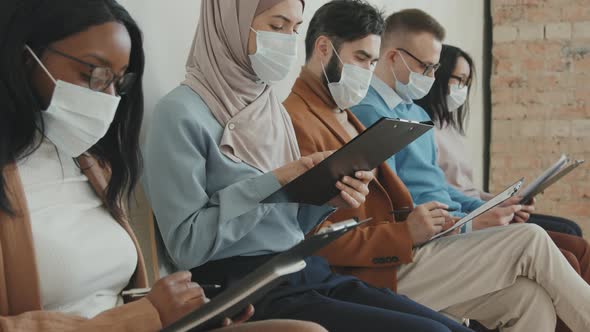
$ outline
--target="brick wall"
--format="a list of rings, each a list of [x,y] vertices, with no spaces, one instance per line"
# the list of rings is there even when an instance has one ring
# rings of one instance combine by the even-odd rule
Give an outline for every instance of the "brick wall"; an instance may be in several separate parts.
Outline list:
[[[543,169],[555,161],[562,152],[590,162],[590,0],[492,0],[493,34],[493,56],[491,88],[492,96],[492,124],[490,182],[491,189],[496,192],[522,175],[531,180]],[[538,199],[538,212],[567,217],[577,221],[584,227],[586,238],[590,238],[590,165],[585,165],[554,186]]]

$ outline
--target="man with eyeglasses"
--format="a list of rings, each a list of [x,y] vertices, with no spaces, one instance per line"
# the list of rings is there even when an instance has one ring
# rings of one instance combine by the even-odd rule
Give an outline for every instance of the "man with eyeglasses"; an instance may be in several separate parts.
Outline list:
[[[386,20],[386,29],[382,41],[380,59],[375,69],[373,81],[365,99],[358,105],[351,108],[353,112],[365,126],[370,126],[382,117],[398,118],[417,121],[430,121],[428,114],[419,106],[412,102],[427,95],[433,85],[442,47],[442,41],[445,36],[445,29],[431,16],[417,9],[408,9],[393,14]],[[446,180],[443,172],[436,163],[436,148],[433,133],[429,132],[389,159],[388,164],[398,175],[409,189],[415,204],[423,204],[434,200],[447,205],[455,217],[461,217],[485,203],[481,200],[467,196],[450,185]],[[524,207],[516,204],[519,198],[515,197],[504,204],[475,219],[462,228],[463,233],[511,222],[517,212],[527,220],[529,211],[520,212]]]
[[[458,235],[447,237],[422,245],[432,235],[424,231],[422,240],[414,240],[413,260],[397,268],[397,292],[422,304],[457,318],[471,318],[479,321],[488,328],[498,328],[502,331],[554,331],[557,311],[560,315],[572,314],[556,300],[557,293],[552,294],[551,285],[544,282],[557,278],[534,275],[521,264],[532,264],[540,273],[569,275],[567,263],[541,228],[529,224],[507,227],[499,227],[479,232],[471,232],[488,224],[509,223],[523,207],[513,201],[496,208],[476,219]],[[430,121],[428,114],[412,101],[427,95],[433,83],[445,34],[444,29],[434,18],[416,8],[393,13],[386,21],[386,27],[382,38],[380,56],[367,97],[359,104],[350,109],[367,128],[383,117],[399,118],[417,121]],[[432,131],[421,137],[387,161],[409,190],[415,205],[433,201],[447,205],[455,217],[460,217],[480,206],[484,202],[466,196],[449,185],[436,162],[436,148]],[[552,259],[537,250],[547,245],[551,247]],[[551,269],[552,260],[566,264]]]

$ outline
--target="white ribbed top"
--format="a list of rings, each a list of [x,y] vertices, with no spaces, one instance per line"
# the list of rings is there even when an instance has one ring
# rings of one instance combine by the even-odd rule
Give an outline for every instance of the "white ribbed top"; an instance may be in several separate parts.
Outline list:
[[[71,158],[57,152],[55,146],[45,141],[35,153],[18,163],[31,216],[33,237],[41,286],[42,305],[45,310],[58,311],[90,318],[105,310],[110,309],[122,303],[120,292],[128,283],[137,265],[137,251],[131,239],[126,232],[107,211],[93,190],[87,178]]]

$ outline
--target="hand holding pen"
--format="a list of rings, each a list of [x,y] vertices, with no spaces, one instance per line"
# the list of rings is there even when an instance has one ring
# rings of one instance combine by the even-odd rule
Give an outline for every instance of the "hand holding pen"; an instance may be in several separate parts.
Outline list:
[[[417,206],[409,213],[409,208],[406,210],[399,209],[393,212],[397,221],[405,220],[414,246],[416,246],[424,243],[434,236],[442,231],[446,224],[453,221],[449,213],[449,208],[447,205],[437,202],[431,202]],[[401,215],[405,212],[405,216]]]
[[[396,221],[405,221],[409,215],[413,210],[412,208],[406,207],[401,207],[403,208],[396,209],[391,212],[393,214]],[[446,207],[448,208],[442,209],[447,211],[448,212],[454,212],[458,210],[459,209],[454,208],[450,208]]]
[[[143,297],[140,301],[148,301],[157,311],[163,327],[167,326],[181,318],[188,313],[197,309],[209,301],[203,290],[198,284],[191,281],[192,274],[186,270],[169,275],[158,280],[151,289],[141,289],[129,290],[122,293],[125,297],[135,299]]]
[[[159,313],[163,328],[167,326],[193,311],[198,309],[210,301],[204,292],[221,290],[220,285],[199,285],[191,280],[192,274],[187,271],[172,274],[157,281],[152,288],[146,288],[132,289],[122,292],[123,296],[133,299],[144,298],[150,301]],[[226,326],[243,322],[248,320],[254,315],[254,307],[250,304],[242,313],[235,317],[224,319],[222,326]]]

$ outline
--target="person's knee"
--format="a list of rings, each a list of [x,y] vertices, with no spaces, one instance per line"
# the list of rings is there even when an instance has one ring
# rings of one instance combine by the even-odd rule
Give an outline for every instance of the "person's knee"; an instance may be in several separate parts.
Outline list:
[[[431,321],[426,321],[422,322],[419,328],[413,329],[412,330],[412,331],[431,332],[452,332],[451,329],[441,323],[435,321],[429,320]]]
[[[320,325],[312,322],[293,320],[281,319],[279,320],[271,320],[255,322],[219,330],[219,332],[263,332],[261,331],[268,332],[276,331],[287,332],[327,332],[327,330]]]
[[[277,331],[286,332],[328,332],[325,328],[318,324],[312,322],[298,321],[285,322],[285,326],[280,329],[277,329]]]
[[[581,228],[578,224],[572,223],[574,224],[566,224],[564,227],[564,233],[571,235],[577,236],[578,237],[583,238],[583,233]]]
[[[406,320],[402,322],[398,321],[393,322],[379,321],[375,321],[367,323],[367,331],[401,331],[424,332],[454,332],[450,328],[439,322],[427,318],[415,316],[412,320]]]
[[[546,230],[539,226],[535,224],[519,224],[517,225],[513,225],[509,227],[513,227],[512,231],[518,232],[523,234],[522,239],[526,243],[532,244],[536,242],[552,242],[552,241],[548,234]]]

